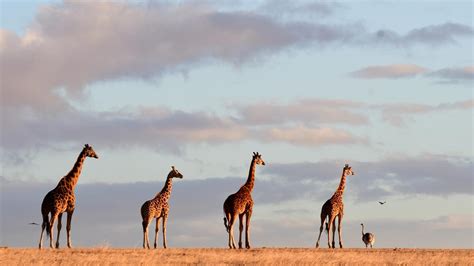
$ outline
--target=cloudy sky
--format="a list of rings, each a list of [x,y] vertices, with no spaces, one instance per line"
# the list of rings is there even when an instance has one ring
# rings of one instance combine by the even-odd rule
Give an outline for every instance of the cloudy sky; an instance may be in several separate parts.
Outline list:
[[[70,169],[84,144],[90,143],[101,158],[86,160],[76,191],[77,205],[72,228],[73,246],[141,247],[140,205],[162,188],[171,165],[175,165],[185,177],[174,182],[168,226],[169,247],[226,247],[227,239],[222,220],[222,203],[228,195],[235,192],[246,179],[252,152],[259,151],[267,164],[257,169],[252,222],[252,242],[254,247],[287,246],[311,247],[315,244],[321,206],[335,191],[344,163],[350,163],[357,174],[349,178],[345,194],[344,243],[349,247],[361,247],[360,222],[376,235],[378,247],[437,247],[474,248],[473,117],[474,46],[473,3],[469,1],[293,1],[127,1],[100,2],[92,1],[0,0],[1,17],[0,40],[1,123],[0,128],[0,246],[37,246],[40,229],[27,223],[41,221],[40,206],[43,198]],[[376,201],[388,201],[382,207]]]

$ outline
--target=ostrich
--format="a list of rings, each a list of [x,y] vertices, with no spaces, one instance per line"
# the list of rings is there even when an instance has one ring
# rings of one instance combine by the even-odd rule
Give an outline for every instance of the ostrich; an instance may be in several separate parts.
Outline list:
[[[362,229],[362,239],[366,246],[367,249],[368,245],[372,248],[375,242],[375,235],[371,233],[368,232],[364,234],[364,227],[363,223],[361,223]]]

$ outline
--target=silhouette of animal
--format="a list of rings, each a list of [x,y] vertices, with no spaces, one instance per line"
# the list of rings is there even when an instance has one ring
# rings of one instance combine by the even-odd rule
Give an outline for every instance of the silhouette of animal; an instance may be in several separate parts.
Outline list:
[[[383,202],[379,201],[378,203],[382,205],[386,203],[386,201]]]

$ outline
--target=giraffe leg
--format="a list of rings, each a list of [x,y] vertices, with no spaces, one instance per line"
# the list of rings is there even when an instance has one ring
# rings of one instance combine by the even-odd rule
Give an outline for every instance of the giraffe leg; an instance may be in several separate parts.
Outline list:
[[[60,230],[61,232],[62,224],[62,214],[61,212],[58,216],[58,220],[57,229],[58,230],[57,235],[56,248],[59,248]]]
[[[71,233],[71,224],[72,218],[74,211],[74,209],[73,209],[68,212],[67,213],[67,223],[66,227],[67,237],[67,246],[68,248],[72,248]]]
[[[342,233],[342,220],[343,216],[344,215],[340,214],[338,216],[338,230],[339,244],[340,248],[343,248]]]
[[[143,235],[143,247],[144,249],[149,248],[148,237],[148,227],[150,220],[151,219],[145,219],[142,221]]]
[[[228,245],[230,249],[232,249],[231,232],[232,228],[231,225],[232,215],[230,213],[226,213],[227,221],[228,223],[227,224],[228,240]]]
[[[226,213],[225,216],[224,220],[224,224],[226,228],[226,230],[229,234],[229,229],[230,217],[231,217],[230,213]]]
[[[143,248],[146,249],[146,226],[147,226],[145,221],[142,221],[143,237]]]
[[[57,213],[52,213],[50,222],[49,226],[49,230],[50,234],[49,233],[50,241],[50,248],[54,249],[53,242],[53,231],[54,223],[57,218],[59,214]]]
[[[336,219],[335,217],[332,225],[332,248],[335,248],[335,239],[336,223]]]
[[[236,249],[235,237],[234,236],[234,232],[232,229],[231,233],[232,231],[232,243],[233,249]],[[237,215],[233,217],[234,223],[235,224],[237,220]]]
[[[251,209],[247,212],[246,217],[245,235],[245,239],[246,243],[245,244],[247,249],[248,249],[252,248],[250,246],[249,234],[250,226],[250,221],[252,213],[252,209]]]
[[[231,215],[231,217],[229,223],[229,248],[234,249],[236,248],[235,242],[233,234],[233,226],[235,222],[237,215]]]
[[[239,249],[242,249],[242,240],[243,224],[243,220],[244,212],[243,214],[239,214],[239,239],[238,246],[239,244]]]
[[[152,219],[151,219],[147,222],[146,235],[146,240],[147,248],[150,249],[150,245],[149,241],[150,243],[149,236],[149,224],[151,224]]]
[[[157,217],[156,220],[155,234],[154,247],[156,250],[157,246],[158,235],[159,229],[159,221],[161,217]]]
[[[167,216],[164,216],[163,219],[162,223],[163,231],[163,246],[166,250],[167,246],[166,234],[167,220]]]
[[[332,214],[329,218],[328,225],[328,247],[331,248],[332,248],[330,240],[331,240],[330,237],[330,233],[334,222],[335,216],[332,216]],[[334,243],[334,240],[333,241]]]
[[[314,247],[319,248],[319,244],[321,235],[323,230],[324,222],[326,218],[326,215],[322,213],[321,212],[321,217],[320,215],[321,220],[321,224],[319,230],[319,234],[316,244],[316,246]]]
[[[39,249],[41,249],[42,248],[43,236],[45,228],[48,227],[49,229],[49,221],[48,214],[43,214],[43,219],[41,231],[39,243]]]

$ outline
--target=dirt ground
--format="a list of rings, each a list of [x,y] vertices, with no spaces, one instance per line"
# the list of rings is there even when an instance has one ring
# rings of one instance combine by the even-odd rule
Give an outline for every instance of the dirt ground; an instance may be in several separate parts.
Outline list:
[[[242,265],[246,264],[257,265],[387,265],[474,265],[474,253],[472,249],[405,249],[401,248],[393,249],[334,249],[336,250],[305,248],[259,248],[248,250],[232,250],[216,248],[177,248],[149,250],[135,249],[105,248],[80,248],[51,250],[47,248],[42,250],[31,248],[0,248],[0,265],[153,265],[198,264],[221,265],[237,264]]]

